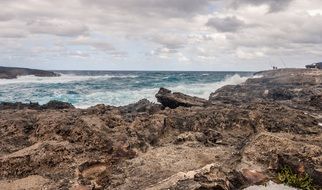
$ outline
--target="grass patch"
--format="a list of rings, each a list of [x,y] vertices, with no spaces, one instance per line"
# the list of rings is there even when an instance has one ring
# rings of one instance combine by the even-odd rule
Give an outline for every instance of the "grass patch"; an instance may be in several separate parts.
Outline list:
[[[289,186],[297,188],[304,190],[317,190],[313,183],[313,179],[306,173],[302,174],[297,174],[288,166],[284,166],[279,173],[278,172],[277,178],[280,182]]]

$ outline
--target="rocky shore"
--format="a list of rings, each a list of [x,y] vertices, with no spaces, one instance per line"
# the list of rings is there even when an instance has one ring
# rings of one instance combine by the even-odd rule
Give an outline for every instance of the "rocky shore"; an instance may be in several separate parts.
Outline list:
[[[76,109],[72,105],[54,101],[42,106],[37,104],[9,103],[0,103],[0,189],[70,189],[74,190],[109,189],[123,190],[140,189],[160,190],[164,189],[179,190],[242,189],[255,184],[262,184],[270,180],[275,181],[278,172],[286,165],[299,175],[309,175],[317,189],[322,186],[322,70],[308,69],[282,69],[256,73],[256,77],[249,79],[243,84],[223,87],[211,94],[208,100],[173,92],[163,88],[155,95],[160,104],[151,103],[147,100],[142,100],[134,104],[118,107],[98,105],[85,109]]]
[[[40,70],[24,68],[10,67],[4,67],[0,66],[0,79],[14,79],[18,77],[19,76],[32,75],[40,77],[53,77],[58,76],[60,75],[54,72],[41,70]]]

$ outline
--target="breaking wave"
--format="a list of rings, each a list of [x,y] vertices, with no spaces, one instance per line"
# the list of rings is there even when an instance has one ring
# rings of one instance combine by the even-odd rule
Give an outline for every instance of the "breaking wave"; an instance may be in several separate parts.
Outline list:
[[[24,76],[17,79],[5,80],[0,80],[0,101],[19,102],[38,102],[42,104],[54,99],[71,103],[77,107],[82,108],[86,108],[98,104],[105,104],[117,106],[130,104],[145,98],[156,103],[155,95],[161,86],[176,92],[181,92],[190,95],[200,97],[207,99],[211,93],[215,91],[219,88],[226,85],[235,85],[245,82],[251,75],[251,73],[236,73],[214,72],[205,73],[193,72],[144,72],[116,73],[110,74],[96,75],[92,76],[86,75],[64,74],[59,77],[46,77]]]
[[[135,78],[139,76],[133,75],[106,75],[90,76],[86,76],[70,74],[61,74],[61,76],[57,77],[39,77],[32,75],[23,76],[19,76],[15,79],[0,79],[0,85],[12,84],[21,83],[66,83],[78,81],[82,81],[95,80],[102,79],[121,78]]]

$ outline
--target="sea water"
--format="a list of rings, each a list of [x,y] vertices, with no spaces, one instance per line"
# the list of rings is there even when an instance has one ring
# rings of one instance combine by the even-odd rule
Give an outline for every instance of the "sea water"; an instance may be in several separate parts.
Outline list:
[[[0,79],[0,102],[38,102],[42,104],[46,103],[51,100],[57,100],[71,103],[77,107],[84,108],[98,104],[104,104],[116,106],[125,105],[139,101],[144,98],[156,103],[155,95],[161,86],[177,92],[181,92],[190,95],[208,99],[210,93],[225,85],[232,84],[238,84],[243,82],[248,78],[252,76],[252,72],[195,72],[137,71],[55,71],[62,75],[59,77],[46,77],[22,76],[15,79]]]

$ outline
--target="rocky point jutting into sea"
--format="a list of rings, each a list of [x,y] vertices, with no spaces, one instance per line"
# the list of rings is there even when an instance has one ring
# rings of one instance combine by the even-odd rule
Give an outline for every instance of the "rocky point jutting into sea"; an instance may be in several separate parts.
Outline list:
[[[121,190],[142,189],[193,189],[197,190],[208,189],[241,189],[256,184],[262,184],[270,180],[276,181],[277,173],[286,165],[299,175],[309,175],[317,189],[322,183],[322,70],[312,69],[281,69],[256,73],[256,77],[248,79],[244,84],[225,86],[212,93],[208,100],[190,96],[180,93],[175,93],[163,88],[155,95],[160,104],[154,104],[145,99],[127,106],[117,107],[105,105],[98,105],[85,109],[74,108],[71,104],[53,101],[45,105],[16,103],[1,103],[0,111],[0,189],[71,189],[75,190],[96,189],[117,189]]]
[[[0,79],[14,79],[18,77],[19,76],[32,75],[42,77],[53,77],[58,76],[60,75],[54,72],[41,70],[24,68],[12,67],[4,67],[0,66]]]

